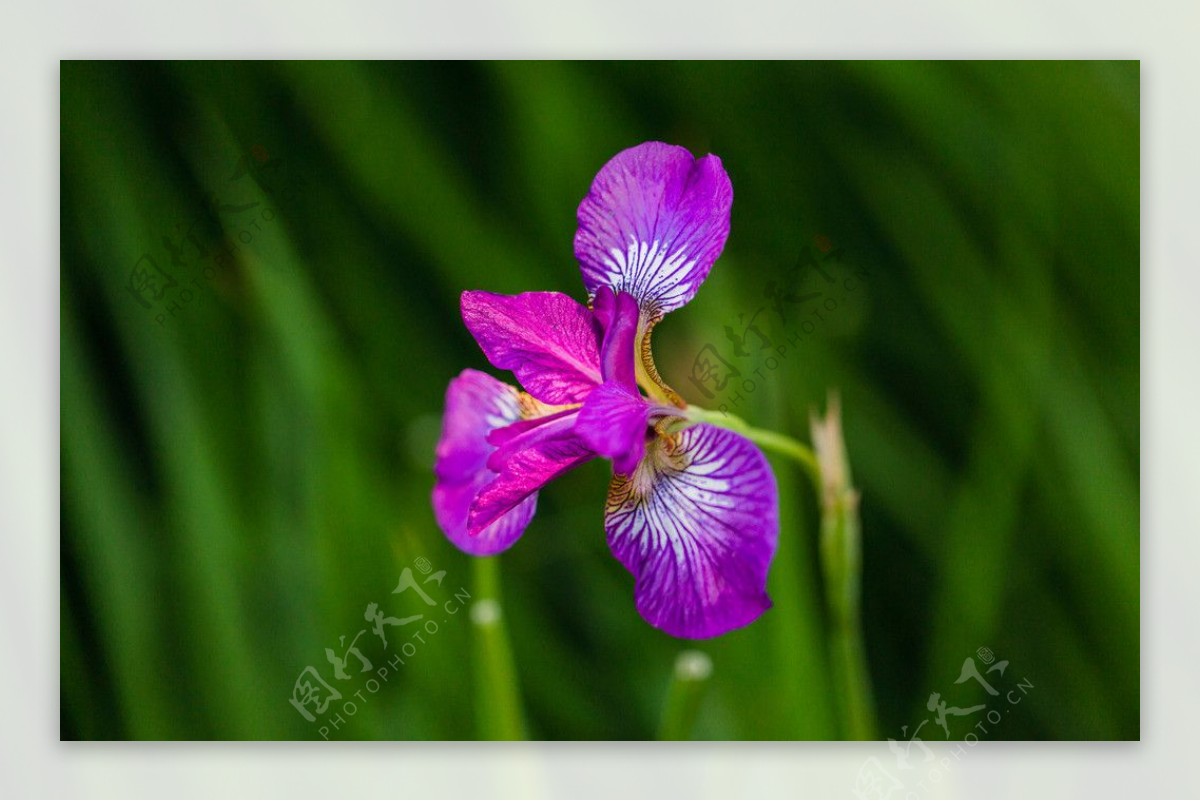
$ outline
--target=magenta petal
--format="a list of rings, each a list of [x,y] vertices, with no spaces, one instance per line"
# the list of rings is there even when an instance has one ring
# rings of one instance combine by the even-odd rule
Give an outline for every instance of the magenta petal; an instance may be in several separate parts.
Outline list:
[[[466,485],[435,485],[433,498],[436,517],[439,525],[453,544],[464,552],[476,556],[487,556],[497,554],[511,547],[521,536],[536,512],[537,496],[534,492],[474,535],[468,534],[467,521],[470,507],[482,486],[487,485],[485,481]]]
[[[597,290],[593,303],[593,312],[603,331],[601,350],[601,370],[604,381],[615,381],[635,392],[637,387],[634,362],[636,337],[639,321],[639,307],[635,298],[626,292],[614,293],[610,287],[602,287]]]
[[[685,304],[693,297],[722,250],[729,233],[733,188],[719,158],[712,154],[696,160],[687,149],[658,142],[648,142],[620,152],[601,169],[579,207],[575,251],[589,296],[605,286],[634,295],[646,316],[654,319]]]
[[[523,451],[545,444],[553,444],[573,437],[573,430],[578,414],[578,409],[571,409],[534,420],[518,422],[489,436],[489,440],[498,446],[488,459],[488,468],[498,473],[504,472],[513,458]]]
[[[530,292],[512,296],[470,291],[463,293],[461,303],[463,320],[494,367],[513,372],[527,392],[544,403],[558,405],[582,402],[590,390],[601,382],[599,350],[599,326],[587,308],[568,296],[554,292]]]
[[[765,589],[768,569],[778,543],[778,506],[776,482],[766,458],[750,441],[728,430],[702,423],[679,433],[674,449],[660,439],[652,440],[644,460],[631,478],[614,477],[606,510],[606,530],[611,551],[634,576],[637,610],[650,624],[675,637],[698,639],[717,636],[750,623],[772,605]]]
[[[473,537],[467,532],[467,521],[470,505],[480,490],[495,478],[496,474],[485,466],[494,448],[485,439],[490,431],[520,419],[521,413],[518,390],[478,371],[465,370],[448,386],[442,432],[437,446],[435,466],[436,483],[433,492],[433,507],[438,524],[459,549],[474,555],[490,555],[506,549],[516,541],[529,523],[536,509],[536,495],[530,495]]]
[[[492,430],[487,436],[487,442],[498,449],[520,436],[536,428],[544,426],[548,423],[565,417],[577,415],[578,407],[573,406],[538,417],[523,419],[503,427]]]
[[[612,459],[615,474],[630,475],[644,456],[648,422],[655,408],[641,396],[616,383],[611,382],[603,385],[592,392],[579,413],[574,430],[586,444],[598,454]]]
[[[500,472],[477,496],[471,506],[468,518],[468,532],[484,530],[516,509],[548,482],[596,455],[572,431],[574,416],[549,422],[542,430],[534,429],[525,432],[505,443],[491,458],[492,463]]]

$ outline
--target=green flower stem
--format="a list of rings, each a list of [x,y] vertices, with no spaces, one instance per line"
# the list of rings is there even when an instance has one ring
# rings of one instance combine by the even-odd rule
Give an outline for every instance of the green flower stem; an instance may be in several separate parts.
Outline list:
[[[658,740],[686,740],[690,738],[705,690],[712,672],[712,661],[703,651],[682,651],[676,659],[668,692]]]
[[[871,686],[862,633],[860,607],[861,541],[857,491],[853,488],[841,433],[840,406],[832,396],[826,420],[813,419],[813,439],[817,446],[815,451],[791,437],[777,432],[755,428],[736,416],[689,405],[686,413],[690,421],[714,424],[739,433],[767,450],[792,459],[803,467],[812,480],[821,510],[820,556],[829,615],[829,654],[844,738],[856,740],[876,739]]]
[[[856,495],[846,504],[838,503],[834,509],[826,509],[822,516],[820,549],[828,606],[830,610],[830,656],[843,726],[843,737],[854,740],[876,739],[871,687],[862,632],[859,600],[861,563],[859,522]]]
[[[479,738],[485,740],[525,740],[525,728],[516,669],[503,618],[500,592],[499,557],[481,557],[472,559],[476,599],[469,612],[474,630],[475,690],[477,728]]]
[[[854,740],[876,739],[872,694],[861,624],[860,600],[861,590],[861,528],[859,514],[859,493],[854,487],[842,433],[840,402],[836,394],[831,392],[824,419],[812,412],[810,425],[821,474],[819,498],[821,507],[820,555],[825,581],[826,600],[831,615],[829,652],[843,726],[843,737]]]
[[[753,427],[744,420],[737,416],[718,411],[713,411],[689,405],[686,411],[689,419],[698,422],[705,422],[732,430],[744,436],[767,450],[789,457],[801,465],[813,481],[816,488],[820,488],[820,468],[815,454],[812,449],[792,437],[773,431]]]

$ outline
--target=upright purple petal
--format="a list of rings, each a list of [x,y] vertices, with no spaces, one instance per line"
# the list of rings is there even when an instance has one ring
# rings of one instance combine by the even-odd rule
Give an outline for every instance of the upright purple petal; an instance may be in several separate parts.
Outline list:
[[[615,476],[610,488],[606,514],[606,530],[611,551],[634,576],[637,610],[650,624],[676,637],[699,639],[717,636],[752,622],[772,604],[765,591],[768,568],[776,549],[778,534],[778,506],[776,482],[766,458],[750,441],[730,431],[703,423],[682,431],[671,440],[657,439],[649,444],[645,458],[632,477]]]
[[[635,346],[639,321],[639,307],[635,298],[626,292],[614,293],[610,287],[602,287],[597,290],[593,302],[593,312],[602,329],[601,360],[601,370],[604,381],[614,381],[636,393],[637,387],[634,361],[635,357]]]
[[[528,496],[473,537],[467,531],[468,513],[472,502],[480,491],[496,477],[496,473],[485,466],[495,448],[486,441],[489,432],[517,421],[523,417],[521,397],[517,389],[475,370],[465,370],[451,382],[447,390],[442,432],[436,451],[435,471],[436,483],[433,492],[433,507],[438,524],[459,549],[474,555],[490,555],[506,549],[520,536],[533,516],[536,506],[536,494]]]
[[[587,308],[568,296],[555,292],[531,292],[510,296],[474,291],[463,292],[461,302],[463,319],[491,363],[497,368],[512,371],[528,393],[544,403],[558,405],[582,402],[589,391],[601,382],[599,347],[600,339],[599,326]]]
[[[733,188],[719,158],[711,154],[696,160],[687,149],[658,142],[648,142],[620,152],[601,169],[577,211],[579,226],[573,243],[589,296],[605,286],[634,295],[647,318],[654,319],[687,303],[693,297],[722,250],[729,233]]]

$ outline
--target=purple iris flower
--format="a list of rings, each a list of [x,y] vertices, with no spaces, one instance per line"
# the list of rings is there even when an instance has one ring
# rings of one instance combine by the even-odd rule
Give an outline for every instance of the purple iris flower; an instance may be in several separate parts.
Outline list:
[[[650,332],[665,314],[692,299],[722,250],[729,232],[732,186],[718,156],[696,159],[684,148],[651,141],[619,153],[601,169],[579,207],[575,248],[591,308],[559,292],[531,292],[510,296],[474,291],[462,293],[462,317],[494,368],[512,371],[525,391],[468,368],[449,384],[441,439],[437,447],[433,504],[438,523],[457,548],[480,557],[508,549],[520,536],[534,514],[538,490],[554,478],[593,457],[611,458],[614,472],[605,507],[605,527],[611,552],[634,575],[637,610],[650,624],[676,637],[709,638],[749,624],[772,605],[764,587],[778,537],[777,485],[767,460],[753,443],[730,430],[691,419],[686,403],[658,375],[650,354]]]

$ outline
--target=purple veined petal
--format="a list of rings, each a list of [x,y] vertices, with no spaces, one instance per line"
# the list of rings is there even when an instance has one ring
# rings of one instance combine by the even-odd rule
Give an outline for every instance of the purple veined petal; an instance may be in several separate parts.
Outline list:
[[[589,391],[601,382],[599,350],[600,336],[599,326],[587,308],[568,296],[555,292],[531,292],[510,296],[474,291],[463,292],[461,303],[463,320],[492,364],[497,368],[512,371],[528,393],[544,403],[557,405],[581,403]]]
[[[634,360],[634,353],[639,321],[639,307],[635,298],[626,292],[614,293],[610,287],[604,286],[597,289],[593,302],[593,312],[603,332],[600,354],[602,376],[605,381],[615,381],[636,394],[637,388]]]
[[[497,444],[496,450],[489,456],[487,464],[489,469],[497,473],[503,473],[514,457],[521,452],[548,443],[552,443],[571,438],[579,409],[569,409],[538,419],[515,423],[490,435],[489,440]]]
[[[711,154],[696,160],[686,148],[649,141],[619,153],[600,170],[579,207],[574,247],[588,294],[594,296],[603,285],[634,295],[647,319],[657,319],[665,313],[684,305],[693,297],[722,250],[729,233],[733,193],[731,182],[718,157]]]
[[[573,431],[574,415],[554,419],[541,429],[531,429],[509,440],[488,459],[490,463],[500,470],[479,493],[470,506],[467,523],[468,532],[485,530],[523,504],[547,483],[560,475],[596,456]]]
[[[580,409],[574,430],[586,444],[599,455],[612,459],[615,474],[631,475],[644,456],[648,422],[656,408],[639,394],[615,382],[609,382],[594,390]]]
[[[575,406],[554,410],[558,407],[542,406],[541,409],[545,411],[544,415],[533,417],[529,416],[500,428],[494,429],[488,433],[486,441],[497,449],[516,438],[535,428],[541,427],[552,421],[578,413],[579,407]]]
[[[610,548],[619,561],[634,575],[636,603],[639,613],[652,625],[676,637],[698,639],[714,637],[753,622],[772,604],[765,590],[768,569],[776,549],[778,537],[778,499],[775,479],[766,458],[750,441],[726,429],[702,423],[678,433],[673,440],[655,439],[648,445],[646,457],[632,477],[614,477],[606,506],[606,530]]]
[[[468,533],[467,522],[470,505],[481,490],[497,476],[485,465],[494,448],[486,439],[490,431],[522,419],[523,411],[519,390],[482,373],[468,369],[452,380],[447,390],[442,432],[436,450],[435,470],[436,482],[431,496],[436,521],[454,545],[465,552],[481,556],[495,554],[508,548],[519,538],[530,521],[536,509],[536,494],[530,495],[473,537]]]
[[[537,498],[536,492],[528,496],[474,536],[470,535],[467,528],[469,510],[478,493],[488,482],[484,481],[467,484],[453,485],[436,484],[434,491],[434,507],[438,523],[452,543],[463,552],[476,556],[490,556],[506,550],[514,544],[524,532],[536,512]]]

